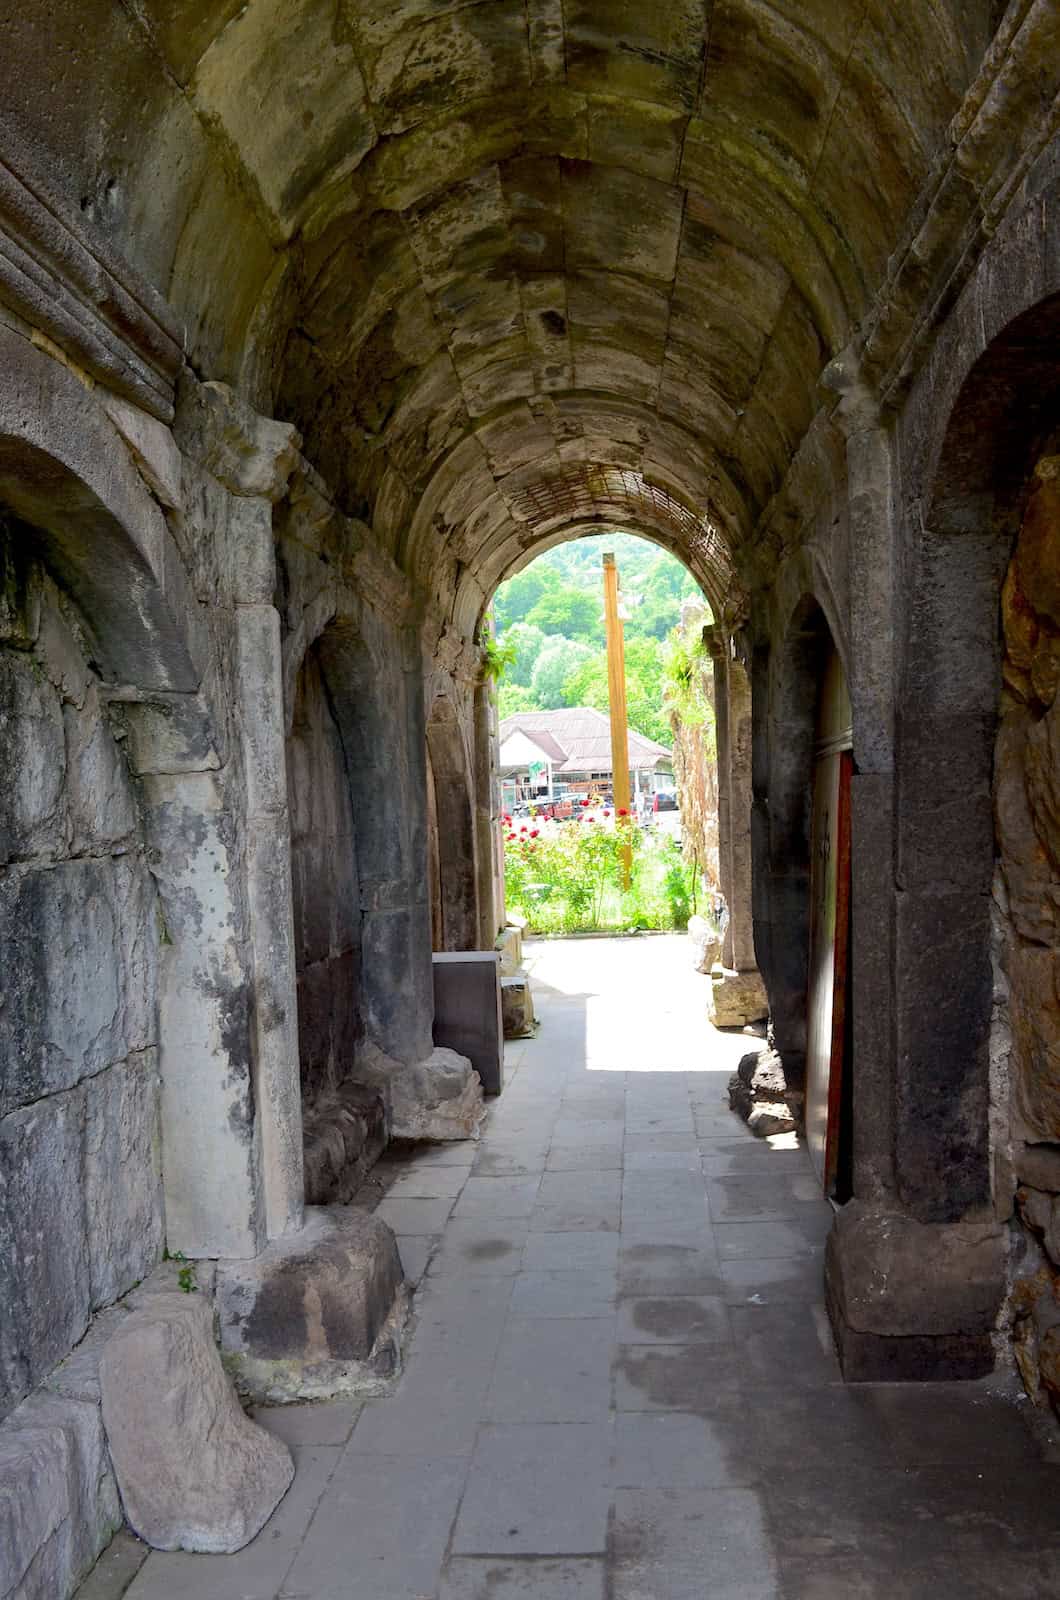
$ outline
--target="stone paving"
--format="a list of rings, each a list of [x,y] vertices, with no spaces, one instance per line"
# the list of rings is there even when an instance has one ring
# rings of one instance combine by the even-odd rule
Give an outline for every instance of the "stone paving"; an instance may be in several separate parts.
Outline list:
[[[151,1553],[127,1589],[129,1600],[650,1600],[1037,1600],[1060,1595],[1060,1471],[1042,1459],[1014,1384],[1003,1376],[976,1385],[846,1387],[841,1382],[821,1298],[822,1250],[831,1217],[794,1135],[760,1143],[728,1112],[724,1083],[751,1040],[712,1032],[703,1019],[704,980],[691,971],[683,938],[584,940],[531,947],[540,1033],[510,1051],[507,1085],[479,1146],[441,1146],[381,1169],[387,1191],[378,1209],[399,1234],[408,1275],[420,1281],[406,1369],[393,1396],[367,1403],[284,1407],[258,1416],[295,1448],[297,1479],[263,1534],[232,1558]],[[94,1576],[93,1600],[121,1592],[136,1561],[125,1539],[109,1559],[121,1579],[106,1588],[106,1559]]]

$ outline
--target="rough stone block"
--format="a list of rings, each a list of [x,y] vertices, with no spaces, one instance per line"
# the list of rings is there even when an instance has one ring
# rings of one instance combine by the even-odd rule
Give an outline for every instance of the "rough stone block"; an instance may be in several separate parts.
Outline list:
[[[118,1298],[149,1272],[158,1260],[164,1240],[161,1167],[160,1090],[156,1050],[147,1050],[98,1075],[87,1083],[84,1156],[85,1203],[93,1308],[100,1307]]]
[[[9,1411],[80,1341],[89,1320],[90,1272],[82,1183],[82,1148],[85,1112],[83,1087],[15,1112],[0,1121],[0,1417]]]
[[[370,1391],[393,1372],[397,1363],[397,1344],[404,1312],[403,1277],[396,1241],[389,1227],[370,1215],[341,1207],[307,1209],[304,1229],[273,1241],[254,1259],[223,1262],[218,1268],[217,1295],[222,1352],[241,1389],[259,1399],[279,1401]]]
[[[4,981],[5,1003],[0,1009],[0,1114],[72,1085],[154,1042],[157,931],[154,887],[144,863],[133,855],[114,858],[78,860],[7,876],[0,884],[0,944],[6,952]]]
[[[711,973],[713,967],[721,958],[723,940],[710,923],[700,916],[694,916],[688,920],[688,933],[692,946],[693,964],[695,971],[707,975]]]
[[[164,506],[174,510],[182,504],[182,457],[171,431],[161,422],[116,395],[105,393],[103,398],[104,408],[128,447],[138,471],[148,487]]]
[[[308,1204],[348,1203],[386,1147],[388,1135],[385,1097],[379,1088],[348,1082],[335,1091],[320,1096],[303,1111],[305,1194]]]
[[[239,1550],[260,1530],[288,1488],[295,1472],[288,1447],[245,1417],[214,1345],[211,1308],[203,1296],[159,1293],[146,1307],[130,1314],[105,1347],[100,1367],[103,1420],[126,1515],[132,1528],[152,1547],[221,1553]]]
[[[72,850],[78,854],[117,844],[135,835],[138,819],[129,771],[120,748],[100,707],[94,686],[88,693],[83,707],[63,706],[63,717],[67,743],[68,797],[72,831]]]
[[[535,1023],[532,994],[529,977],[524,971],[501,977],[501,990],[503,1033],[505,1039],[525,1038],[533,1034]]]
[[[500,957],[500,966],[502,977],[515,975],[522,966],[523,953],[522,949],[523,931],[521,927],[513,924],[507,924],[498,936],[497,945]]]
[[[64,796],[65,758],[62,711],[58,695],[37,662],[28,654],[0,651],[0,724],[4,729],[4,756],[6,779],[0,791],[0,860],[63,849],[65,808]]]
[[[845,1377],[850,1381],[971,1379],[987,1374],[994,1366],[992,1335],[1005,1290],[1005,1234],[997,1222],[922,1223],[901,1214],[877,1210],[858,1200],[838,1210],[826,1251],[826,1283],[828,1304]]]
[[[440,1142],[477,1137],[485,1111],[481,1081],[468,1060],[451,1049],[437,1048],[425,1060],[408,1067],[388,1062],[379,1052],[366,1051],[358,1060],[358,1071],[363,1074],[370,1058],[374,1062],[373,1081],[380,1081],[375,1075],[381,1071],[389,1101],[391,1138],[413,1141]]]
[[[0,1428],[0,1595],[16,1600],[65,1600],[89,1571],[122,1522],[117,1492],[106,1449],[99,1407],[94,1403],[39,1393],[23,1403]]]
[[[767,1018],[769,1014],[769,1003],[761,975],[757,971],[737,972],[722,969],[721,975],[712,977],[710,995],[708,1001],[708,1016],[713,1025],[720,1028],[741,1027]]]

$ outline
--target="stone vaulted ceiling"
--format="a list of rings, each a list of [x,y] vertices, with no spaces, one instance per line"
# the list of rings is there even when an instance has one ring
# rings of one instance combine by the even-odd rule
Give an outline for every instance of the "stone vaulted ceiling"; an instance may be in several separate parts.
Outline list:
[[[681,550],[717,596],[817,408],[818,374],[862,319],[991,32],[991,0],[455,0],[137,0],[126,7],[97,0],[98,24],[59,4],[53,53],[31,66],[58,104],[78,80],[79,105],[111,108],[82,130],[84,203],[187,317],[191,350],[204,375],[241,377],[259,403],[298,423],[312,456],[353,513],[369,518],[399,561],[445,591],[470,582],[475,605],[536,541],[604,520],[636,526]],[[74,109],[57,112],[49,136],[70,141]]]

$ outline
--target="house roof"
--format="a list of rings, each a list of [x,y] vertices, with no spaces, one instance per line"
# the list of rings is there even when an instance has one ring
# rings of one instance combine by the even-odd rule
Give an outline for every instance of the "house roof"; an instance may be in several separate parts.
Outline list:
[[[500,725],[501,745],[514,732],[519,731],[548,753],[551,761],[560,763],[555,770],[560,773],[610,772],[612,767],[609,717],[591,707],[575,707],[546,711],[530,711],[515,713],[503,719]],[[629,728],[628,733],[629,762],[632,769],[654,768],[660,760],[672,758],[671,749]]]

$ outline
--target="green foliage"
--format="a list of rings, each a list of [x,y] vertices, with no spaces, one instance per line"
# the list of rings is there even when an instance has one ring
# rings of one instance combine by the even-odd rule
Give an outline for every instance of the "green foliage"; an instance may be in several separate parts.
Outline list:
[[[498,692],[498,714],[501,719],[522,711],[541,709],[529,687],[517,684],[510,684],[505,681],[500,684]]]
[[[494,683],[499,683],[516,661],[516,646],[508,641],[499,642],[488,631],[484,631],[480,640],[484,658],[484,670],[487,677]]]
[[[526,616],[526,623],[549,635],[558,635],[585,643],[601,642],[604,634],[602,611],[602,596],[595,597],[588,591],[565,585],[545,593]]]
[[[708,668],[709,657],[701,638],[691,643],[681,637],[676,637],[668,645],[663,660],[666,710],[674,712],[684,727],[706,727],[713,738],[714,716],[713,706],[704,688],[704,675]]]
[[[502,633],[515,623],[522,621],[545,593],[559,587],[561,581],[558,575],[547,563],[547,557],[538,560],[499,587],[495,596],[493,607],[497,629]]]
[[[185,1254],[180,1251],[170,1253],[167,1247],[163,1249],[163,1261],[171,1260],[181,1264],[178,1271],[177,1278],[178,1286],[181,1292],[186,1293],[198,1292],[198,1285],[196,1279],[196,1269],[194,1263],[189,1263]]]
[[[541,629],[526,622],[519,622],[508,628],[502,636],[504,645],[513,647],[514,660],[505,674],[505,682],[510,685],[529,686],[534,665],[545,643],[546,636]]]
[[[551,709],[578,703],[567,698],[567,684],[578,668],[592,653],[587,645],[560,637],[545,646],[538,657],[529,684],[538,707]]]
[[[671,729],[663,707],[662,692],[663,660],[661,646],[653,639],[635,638],[627,641],[625,652],[628,725],[638,732],[668,746],[671,741]],[[609,705],[606,652],[599,652],[581,666],[566,686],[567,704],[589,706],[606,713]]]
[[[696,871],[684,863],[679,846],[671,836],[645,832],[633,818],[613,818],[602,812],[590,813],[566,823],[508,823],[505,841],[505,887],[507,906],[521,913],[536,933],[564,933],[618,929],[682,929],[693,911],[698,886]],[[629,889],[622,889],[623,847],[629,845],[632,868]]]

